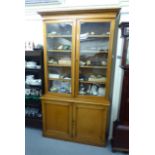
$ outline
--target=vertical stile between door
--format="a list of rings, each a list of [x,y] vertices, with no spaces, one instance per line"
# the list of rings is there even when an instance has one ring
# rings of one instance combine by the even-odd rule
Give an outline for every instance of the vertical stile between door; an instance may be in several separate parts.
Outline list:
[[[76,43],[76,21],[74,18],[73,20],[72,24],[73,22],[72,29],[72,58],[71,56],[72,60],[71,59],[72,66],[71,64],[72,68],[72,97],[75,97],[75,71],[76,73],[75,67],[76,63],[75,65],[76,59],[75,49]]]
[[[44,22],[43,25],[43,30],[44,38],[43,36],[44,40],[44,76],[45,90],[45,94],[49,93],[48,92],[48,84],[47,73],[48,75],[47,66],[47,44],[46,37],[47,39],[46,32],[46,22]]]
[[[111,71],[112,57],[113,47],[113,43],[114,37],[113,39],[114,35],[115,24],[115,20],[111,20],[110,23],[110,33],[109,46],[108,61],[107,69],[107,73],[105,74],[107,74],[106,89],[106,96],[104,96],[108,99],[109,99],[110,87],[111,75]]]
[[[75,96],[77,97],[78,96],[79,86],[79,69],[80,55],[80,20],[75,21],[77,22],[77,26],[76,33],[77,34],[76,37],[76,71],[75,75],[76,79],[76,85]]]

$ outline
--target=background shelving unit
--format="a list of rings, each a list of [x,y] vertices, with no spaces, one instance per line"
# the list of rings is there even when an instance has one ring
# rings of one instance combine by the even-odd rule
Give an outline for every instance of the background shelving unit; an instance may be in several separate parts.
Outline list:
[[[25,88],[30,90],[30,94],[29,95],[25,95],[25,126],[28,127],[42,128],[42,113],[41,104],[41,100],[40,98],[43,93],[44,95],[44,76],[43,57],[43,51],[40,49],[36,49],[38,50],[30,51],[25,51],[25,60],[28,61],[33,61],[38,63],[41,67],[40,69],[32,68],[26,68],[25,66],[25,80],[27,75],[34,75],[34,77],[38,79],[38,78],[42,80],[42,81],[41,85],[37,85],[25,84]],[[35,89],[39,92],[40,90],[40,94],[36,95],[31,95],[31,91]]]

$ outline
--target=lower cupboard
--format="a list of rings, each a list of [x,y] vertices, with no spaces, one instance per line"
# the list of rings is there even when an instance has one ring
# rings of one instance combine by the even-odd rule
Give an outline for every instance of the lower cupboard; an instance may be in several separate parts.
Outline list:
[[[73,141],[94,145],[102,146],[105,145],[106,141],[107,118],[108,114],[108,105],[102,105],[83,103],[70,102],[62,101],[43,100],[42,102],[43,118],[43,135],[49,137]]]

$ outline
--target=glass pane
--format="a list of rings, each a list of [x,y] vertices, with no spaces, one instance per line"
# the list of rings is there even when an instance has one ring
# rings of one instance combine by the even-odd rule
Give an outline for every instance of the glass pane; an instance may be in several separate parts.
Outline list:
[[[105,96],[106,72],[107,68],[108,48],[110,32],[110,23],[106,22],[100,22],[96,23],[81,23],[80,42],[80,61],[79,68],[80,66],[79,73],[79,94],[82,95]]]
[[[47,24],[47,34],[50,35],[71,35],[72,33],[72,23],[53,23],[51,24]]]
[[[60,23],[52,24],[52,23],[46,25],[47,33],[47,50],[48,70],[48,89],[50,92],[65,93],[70,94],[71,92],[71,64],[72,44],[72,23]]]

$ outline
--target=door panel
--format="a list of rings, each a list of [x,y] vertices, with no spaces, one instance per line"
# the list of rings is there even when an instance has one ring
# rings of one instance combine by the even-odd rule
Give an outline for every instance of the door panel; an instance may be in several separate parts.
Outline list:
[[[101,106],[97,106],[77,104],[75,107],[75,140],[82,142],[87,143],[93,144],[100,145],[104,144],[105,140],[106,123],[107,115],[107,111],[106,107]]]
[[[71,128],[72,118],[72,110],[71,103],[64,102],[64,103],[54,101],[48,102],[50,101],[43,103],[43,110],[44,116],[43,114],[44,120],[44,133],[50,136],[62,138],[70,139],[72,134]]]
[[[46,77],[46,90],[48,93],[52,93],[62,95],[74,95],[74,61],[75,55],[74,57],[75,51],[75,21],[71,20],[61,20],[59,21],[54,21],[50,22],[47,21],[44,26],[45,30],[45,49],[46,53],[45,57],[46,67],[45,71]]]
[[[107,84],[109,72],[109,58],[111,55],[111,50],[110,45],[112,29],[111,28],[111,21],[109,20],[94,19],[91,19],[87,20],[78,20],[77,25],[77,32],[76,53],[76,81],[78,81],[76,84],[76,96],[85,97],[92,97],[90,96],[97,97],[105,97],[107,93],[107,89],[108,85]]]

